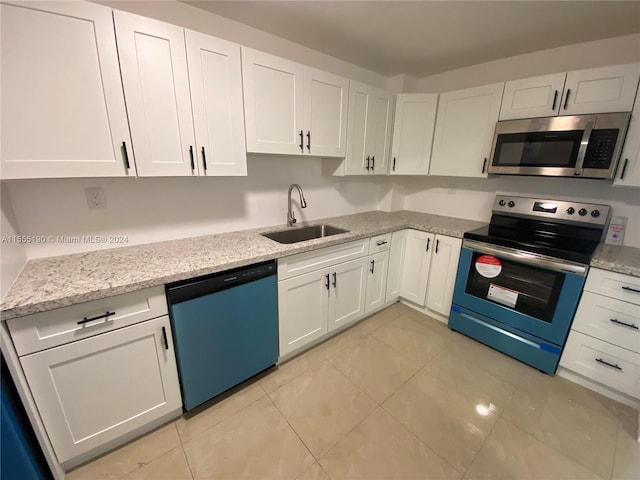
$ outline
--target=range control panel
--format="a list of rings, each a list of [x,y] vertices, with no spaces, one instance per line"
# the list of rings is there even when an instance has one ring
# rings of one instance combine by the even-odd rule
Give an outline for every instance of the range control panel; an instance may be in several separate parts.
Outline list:
[[[603,227],[607,224],[611,211],[611,207],[607,205],[582,203],[573,201],[551,200],[512,196],[496,195],[493,207],[493,213],[505,215],[538,219],[546,218],[551,221],[567,223],[577,223]]]

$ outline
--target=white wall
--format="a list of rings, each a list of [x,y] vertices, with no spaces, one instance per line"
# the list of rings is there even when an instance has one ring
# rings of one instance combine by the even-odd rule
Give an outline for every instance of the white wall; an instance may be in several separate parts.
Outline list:
[[[10,198],[4,184],[0,189],[0,205],[1,209],[0,230],[0,236],[2,236],[2,242],[0,246],[0,298],[4,297],[6,293],[18,274],[26,263],[27,258],[25,249],[21,243],[15,243],[11,240],[18,234],[18,229],[16,219],[12,207]]]
[[[628,225],[623,244],[640,248],[640,192],[636,189],[613,187],[610,182],[599,180],[563,178],[513,177],[504,176],[487,179],[472,179],[445,177],[410,177],[398,182],[395,188],[403,193],[404,197],[403,209],[489,222],[494,198],[497,193],[546,199],[554,199],[582,201],[609,205],[613,207],[613,216],[628,216]]]
[[[303,188],[308,207],[302,211],[298,206],[299,200],[294,191],[295,216],[301,221],[373,210],[377,209],[382,184],[387,180],[354,179],[320,176],[321,159],[249,155],[248,165],[249,177],[101,179],[53,179],[8,181],[5,186],[10,194],[20,233],[26,235],[67,236],[96,235],[123,235],[128,237],[128,245],[189,237],[286,223],[287,203],[287,189],[291,183],[298,183]],[[121,246],[116,244],[67,243],[53,241],[42,244],[26,244],[25,249],[28,259]],[[88,210],[84,191],[85,187],[103,187],[108,207],[102,210]]]
[[[174,1],[156,1],[152,0],[142,1],[110,0],[99,1],[93,0],[93,3],[99,3],[119,10],[126,11],[178,25],[237,43],[241,45],[276,55],[307,65],[339,75],[383,88],[390,88],[389,79],[381,75],[268,33],[195,7]]]
[[[418,86],[416,91],[426,93],[437,93],[493,83],[541,75],[602,66],[637,62],[640,61],[640,34],[625,36],[555,48],[502,59],[423,78],[418,81]]]

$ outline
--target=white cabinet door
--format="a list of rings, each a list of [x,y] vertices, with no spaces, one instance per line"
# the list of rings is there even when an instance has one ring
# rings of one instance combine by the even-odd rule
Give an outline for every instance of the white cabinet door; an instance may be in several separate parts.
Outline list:
[[[431,156],[431,151],[438,100],[438,94],[401,94],[396,96],[395,115],[393,133],[390,174],[395,175],[428,175]]]
[[[392,95],[380,89],[376,89],[373,95],[374,109],[375,115],[371,117],[373,124],[370,128],[372,129],[374,137],[373,144],[373,149],[371,152],[371,161],[369,174],[388,175],[388,169],[390,148],[393,99]]]
[[[169,318],[164,316],[155,319],[22,357],[20,360],[43,422],[59,461],[63,463],[182,407]]]
[[[126,168],[122,147],[125,143],[133,162],[132,152],[110,9],[87,2],[26,2],[20,5],[0,5],[1,63],[1,178],[97,177],[135,175],[135,167]]]
[[[562,115],[572,115],[594,113],[619,112],[627,112],[632,110],[640,76],[640,63],[630,64],[613,66],[568,72],[565,85],[565,90],[560,113]]]
[[[618,186],[640,187],[640,92],[637,93],[635,103],[622,152],[613,185]]]
[[[194,134],[183,28],[129,13],[114,11],[115,28],[123,82],[130,124],[138,176],[188,176],[198,174],[191,167],[190,147],[194,145]]]
[[[347,115],[349,80],[344,78],[304,66],[304,107],[305,153],[317,156],[330,157],[345,157],[346,147]]]
[[[345,175],[363,175],[368,173],[371,153],[367,153],[375,148],[372,127],[375,121],[373,117],[375,117],[372,97],[373,87],[350,80],[349,95],[348,126],[347,131],[347,141]]]
[[[432,156],[429,175],[438,175],[472,177],[485,177],[493,136],[501,105],[504,83],[500,83],[485,86],[445,93],[440,95],[436,123]]]
[[[330,276],[331,286],[329,294],[328,332],[353,322],[363,316],[365,312],[366,278],[366,269],[368,264],[367,257],[357,259],[336,265],[330,269]]]
[[[559,112],[562,102],[566,73],[560,73],[529,78],[506,82],[500,111],[499,120],[504,120],[556,116]]]
[[[304,145],[303,118],[303,66],[297,63],[247,48],[242,47],[242,67],[247,151],[253,153],[302,154]]]
[[[393,232],[391,240],[389,263],[387,278],[385,304],[396,300],[400,297],[404,262],[407,236],[408,230],[404,230]]]
[[[197,149],[192,153],[200,175],[227,176],[243,176],[247,174],[240,51],[241,46],[194,31],[186,30],[185,34],[195,134]]]
[[[409,229],[407,233],[405,254],[400,296],[421,306],[425,304],[427,286],[429,278],[429,274],[432,252],[435,242],[435,235],[433,234]]]
[[[390,252],[387,250],[368,257],[368,271],[366,283],[366,293],[365,314],[381,308],[385,304],[386,298],[386,287]]]
[[[279,355],[283,356],[322,336],[327,333],[327,321],[329,302],[329,269],[324,269],[297,276],[278,282],[279,334]]]
[[[443,315],[448,316],[450,311],[462,240],[437,234],[435,238],[435,244],[430,267],[429,282],[427,290],[427,299],[426,306],[430,309],[435,311]]]

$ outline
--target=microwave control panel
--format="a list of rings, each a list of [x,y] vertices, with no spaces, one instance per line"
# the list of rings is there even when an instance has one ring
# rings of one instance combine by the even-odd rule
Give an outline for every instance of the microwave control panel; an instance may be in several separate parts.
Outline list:
[[[605,169],[609,169],[613,158],[619,131],[618,129],[594,129],[591,133],[582,168]]]

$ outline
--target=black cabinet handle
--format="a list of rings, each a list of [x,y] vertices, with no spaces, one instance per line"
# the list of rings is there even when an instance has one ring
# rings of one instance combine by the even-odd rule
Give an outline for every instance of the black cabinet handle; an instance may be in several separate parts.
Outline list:
[[[394,157],[393,160],[392,170],[395,171],[396,169],[396,157]]]
[[[168,339],[167,340],[166,328],[164,325],[162,328],[163,339],[165,348],[165,350],[169,350]]]
[[[130,169],[130,165],[128,155],[126,144],[127,143],[123,141],[122,144],[122,149],[123,159],[125,166],[126,169]]]
[[[610,363],[606,361],[601,358],[596,358],[595,361],[602,364],[616,369],[622,371],[622,369],[619,365]]]
[[[206,158],[205,149],[204,145],[201,149],[202,156],[203,162],[203,166],[206,173],[207,170],[207,165]]]
[[[435,253],[437,254],[439,250],[439,241],[437,238],[436,242]]]
[[[425,251],[427,252],[429,251],[430,243],[430,238],[427,238],[426,249]]]
[[[624,289],[622,290],[630,291],[636,293],[640,293],[640,290],[632,288],[633,287],[624,286],[620,288]]]
[[[300,138],[300,142],[299,147],[300,148],[303,153],[304,151],[304,145],[303,147],[304,139],[304,133],[302,129],[299,134]]]
[[[568,106],[568,102],[570,93],[570,89],[567,89],[567,91],[563,108],[564,109],[566,110]]]
[[[620,325],[632,328],[638,330],[640,329],[637,325],[629,323],[626,323],[613,318],[609,320],[611,321],[609,322]]]
[[[480,172],[484,174],[486,170],[487,159],[485,156],[483,163],[482,172]]]
[[[366,170],[370,170],[370,158],[368,155],[366,158],[367,165],[366,163]]]
[[[373,275],[374,271],[375,260],[371,260],[371,264],[370,271]]]
[[[328,291],[330,287],[330,281],[329,276],[330,278],[329,274],[326,274],[325,279],[326,277],[326,282],[325,287],[326,287]]]
[[[189,146],[190,162],[192,172],[194,170],[195,170],[194,156],[193,151],[193,146],[191,145]]]
[[[311,140],[310,141],[311,135],[309,130],[307,133],[307,148],[310,154],[310,150]]]
[[[555,90],[554,95],[553,103],[552,107],[552,111],[555,111],[557,100],[558,94],[558,90]]]
[[[100,319],[105,318],[105,319],[111,316],[115,315],[116,312],[112,312],[108,311],[106,313],[92,317],[84,317],[83,320],[78,321],[77,324],[80,325],[96,320]]]
[[[377,246],[381,246],[386,244],[389,243],[385,240],[386,241],[380,241],[376,243]]]
[[[371,170],[373,171],[375,168],[375,156],[372,156],[371,159]]]
[[[333,282],[332,284],[334,288],[337,288],[337,273],[335,272],[333,272]]]
[[[621,180],[624,180],[628,163],[629,158],[625,158],[624,161],[622,171],[620,177]]]

